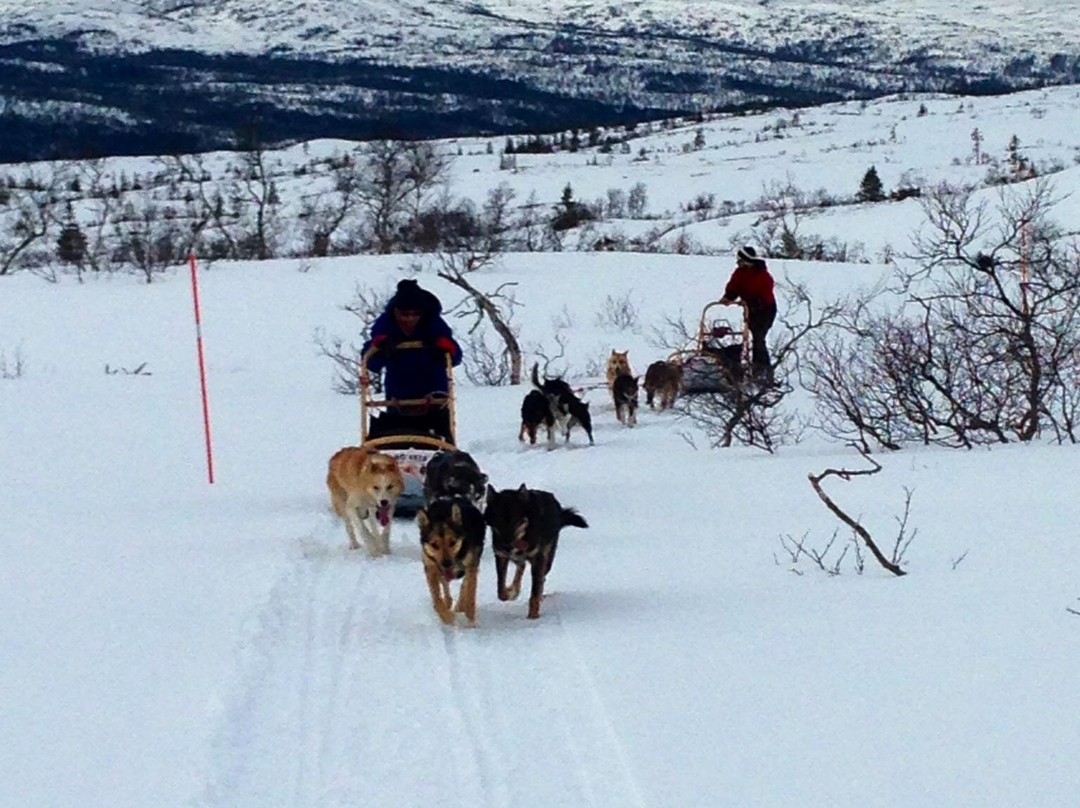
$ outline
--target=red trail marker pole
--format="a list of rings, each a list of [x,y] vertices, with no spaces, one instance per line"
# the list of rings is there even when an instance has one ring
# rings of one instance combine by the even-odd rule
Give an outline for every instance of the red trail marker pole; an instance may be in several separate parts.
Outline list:
[[[191,252],[189,259],[195,318],[198,365],[201,390],[201,396],[207,462],[208,482],[214,484],[214,476],[211,431],[204,355],[201,325],[201,316],[197,277],[197,268],[195,255]]]

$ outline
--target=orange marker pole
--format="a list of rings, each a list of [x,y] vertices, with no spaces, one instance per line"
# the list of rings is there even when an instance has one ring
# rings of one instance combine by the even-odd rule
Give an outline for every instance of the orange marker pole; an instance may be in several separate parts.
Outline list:
[[[189,259],[194,307],[198,364],[201,389],[201,395],[207,463],[208,479],[209,484],[214,484],[214,477],[211,432],[205,366],[201,325],[201,318],[197,276],[197,268],[195,255],[191,252]]]

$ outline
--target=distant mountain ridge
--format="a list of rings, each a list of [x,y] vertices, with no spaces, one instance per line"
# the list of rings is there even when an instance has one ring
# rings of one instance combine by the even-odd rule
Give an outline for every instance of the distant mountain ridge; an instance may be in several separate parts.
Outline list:
[[[267,144],[314,137],[438,137],[600,126],[670,115],[776,105],[801,105],[909,91],[985,93],[1080,81],[1080,43],[1072,33],[1080,13],[1080,0],[1055,0],[1031,10],[1012,0],[991,5],[925,0],[802,2],[795,0],[633,0],[629,2],[486,0],[131,0],[0,0],[0,160],[199,150],[229,146],[239,128],[255,128]]]

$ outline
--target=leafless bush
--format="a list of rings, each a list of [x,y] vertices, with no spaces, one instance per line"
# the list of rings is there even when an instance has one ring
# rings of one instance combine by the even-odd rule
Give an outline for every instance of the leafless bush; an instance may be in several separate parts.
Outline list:
[[[574,319],[565,303],[559,313],[552,317],[551,324],[554,331],[564,331],[574,327]]]
[[[629,291],[619,296],[607,295],[600,311],[596,314],[595,324],[603,328],[618,331],[637,331],[640,327],[640,314],[636,306],[631,299],[631,292]]]
[[[804,574],[799,565],[801,561],[806,560],[828,575],[835,576],[842,574],[842,566],[849,550],[855,548],[855,572],[860,575],[864,572],[864,565],[860,546],[853,536],[850,542],[844,543],[837,553],[833,554],[833,550],[839,531],[835,530],[821,549],[808,544],[809,532],[804,533],[799,539],[788,534],[780,537],[780,546],[789,559],[785,563],[791,563],[790,571],[800,576]],[[783,562],[774,552],[774,561],[778,566]]]
[[[560,362],[565,358],[567,341],[564,333],[556,333],[553,339],[558,349],[556,353],[549,353],[549,349],[541,342],[531,347],[531,353],[536,356],[540,365],[540,372],[542,377],[564,377],[568,372],[568,367]]]
[[[343,305],[342,309],[358,318],[361,323],[361,333],[364,339],[370,336],[370,329],[374,322],[385,309],[394,292],[392,288],[379,290],[369,286],[362,286],[358,284],[354,286],[353,296],[350,301]]]
[[[510,364],[505,345],[492,347],[487,343],[486,331],[469,331],[464,351],[463,367],[467,378],[474,384],[480,386],[501,386],[508,383],[510,376]]]
[[[360,320],[359,343],[347,340],[338,336],[328,336],[322,331],[316,331],[314,341],[321,355],[330,359],[334,366],[332,389],[336,392],[353,395],[358,393],[363,341],[370,336],[371,326],[384,309],[393,294],[393,290],[377,290],[372,287],[357,284],[354,288],[353,297],[341,308]],[[372,374],[371,381],[375,393],[381,392],[382,374]]]
[[[128,266],[143,277],[150,284],[155,276],[185,262],[192,248],[190,232],[186,232],[180,222],[166,216],[154,203],[142,200],[138,208],[131,207],[125,217],[115,223],[116,248],[112,257],[116,263]]]
[[[147,369],[148,362],[143,362],[131,368],[123,366],[112,366],[106,362],[104,368],[105,375],[126,375],[149,376],[153,373]]]
[[[46,247],[46,238],[57,224],[58,190],[66,181],[67,167],[63,166],[43,174],[31,173],[21,185],[6,189],[8,199],[0,213],[0,276],[11,274],[20,269],[33,269],[49,263],[52,259],[51,250]]]
[[[872,443],[893,450],[910,441],[954,447],[1030,440],[1049,432],[1059,441],[1076,442],[1080,371],[1080,251],[1064,243],[1045,215],[1053,202],[1048,185],[1041,183],[1017,195],[1006,191],[999,201],[997,221],[992,223],[988,207],[973,203],[969,192],[942,187],[923,199],[929,228],[916,239],[914,257],[922,267],[916,272],[898,272],[897,279],[907,298],[900,310],[884,313],[863,309],[847,321],[849,336],[834,334],[816,340],[806,366],[825,432],[869,449]]]
[[[10,357],[5,351],[0,350],[0,379],[11,380],[20,378],[26,373],[26,364],[21,345],[15,347]]]
[[[323,331],[317,331],[314,340],[320,354],[330,359],[334,367],[331,385],[335,392],[356,396],[360,392],[359,380],[361,373],[362,346],[352,342],[347,342],[341,337],[327,337]],[[370,378],[373,389],[377,393],[382,392],[382,374],[372,374]]]

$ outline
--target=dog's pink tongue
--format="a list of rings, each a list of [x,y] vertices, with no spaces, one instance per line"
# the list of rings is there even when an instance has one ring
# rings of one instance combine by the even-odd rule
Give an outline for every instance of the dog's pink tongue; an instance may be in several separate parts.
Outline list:
[[[455,578],[455,571],[452,569],[445,569],[443,573],[445,580],[449,581],[453,581]]]
[[[525,552],[529,546],[527,542],[523,539],[519,539],[514,542],[513,547],[514,550]]]
[[[390,504],[385,505],[380,505],[377,509],[376,515],[379,522],[382,526],[387,526],[390,522],[391,517]]]

